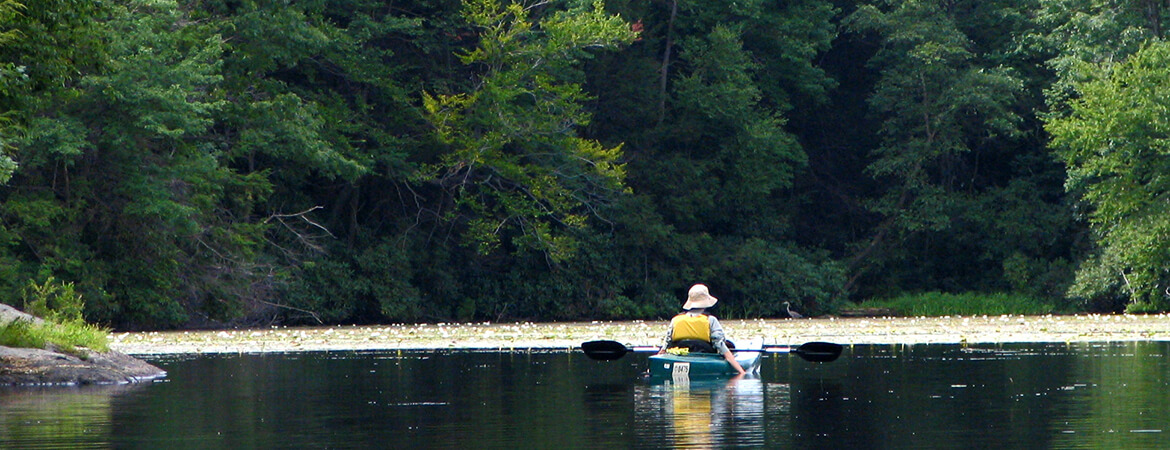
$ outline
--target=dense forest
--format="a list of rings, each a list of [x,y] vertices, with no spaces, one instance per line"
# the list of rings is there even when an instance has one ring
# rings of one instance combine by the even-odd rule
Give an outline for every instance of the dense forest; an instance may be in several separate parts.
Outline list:
[[[677,311],[691,283],[710,284],[723,317],[778,317],[785,301],[810,314],[830,313],[859,300],[915,293],[1009,293],[1043,299],[1070,311],[1159,311],[1170,305],[1170,45],[1164,42],[1168,0],[462,0],[0,0],[0,303],[17,304],[50,291],[82,296],[86,319],[121,330],[239,325],[661,318]]]

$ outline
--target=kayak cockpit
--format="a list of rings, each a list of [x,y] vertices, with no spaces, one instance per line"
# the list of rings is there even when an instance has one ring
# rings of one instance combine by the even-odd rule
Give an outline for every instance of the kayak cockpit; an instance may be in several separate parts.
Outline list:
[[[666,353],[649,356],[649,371],[651,378],[672,379],[677,382],[688,381],[692,379],[703,379],[734,376],[737,372],[732,367],[722,356],[714,353],[694,353],[686,352],[678,354]],[[756,338],[736,347],[734,352],[735,358],[748,374],[756,373],[759,369],[763,353],[763,338]]]

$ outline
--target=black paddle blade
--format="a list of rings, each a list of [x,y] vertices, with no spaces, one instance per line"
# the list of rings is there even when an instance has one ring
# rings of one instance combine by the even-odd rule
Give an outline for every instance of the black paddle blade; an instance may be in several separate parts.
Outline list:
[[[614,341],[603,340],[585,342],[580,346],[586,355],[592,359],[603,361],[612,361],[620,358],[630,351],[628,347],[621,343]]]
[[[801,345],[797,348],[791,351],[807,361],[816,362],[830,362],[836,360],[840,355],[844,347],[839,344],[823,342],[810,342]]]

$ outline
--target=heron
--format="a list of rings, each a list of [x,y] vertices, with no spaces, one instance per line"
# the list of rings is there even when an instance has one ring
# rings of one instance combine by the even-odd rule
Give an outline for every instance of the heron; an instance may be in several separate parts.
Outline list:
[[[786,301],[784,304],[787,313],[790,318],[797,319],[801,318],[804,316],[799,313],[790,309],[790,303]]]

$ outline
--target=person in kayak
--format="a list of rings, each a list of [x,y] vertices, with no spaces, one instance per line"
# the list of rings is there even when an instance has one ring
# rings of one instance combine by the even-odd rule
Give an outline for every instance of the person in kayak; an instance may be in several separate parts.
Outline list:
[[[740,375],[746,372],[735,358],[728,347],[723,329],[715,316],[705,313],[705,310],[714,306],[718,299],[710,295],[708,287],[702,284],[696,284],[689,289],[687,302],[683,306],[684,312],[672,318],[670,327],[660,348],[659,354],[665,353],[668,349],[681,347],[693,351],[715,353],[721,354]]]

